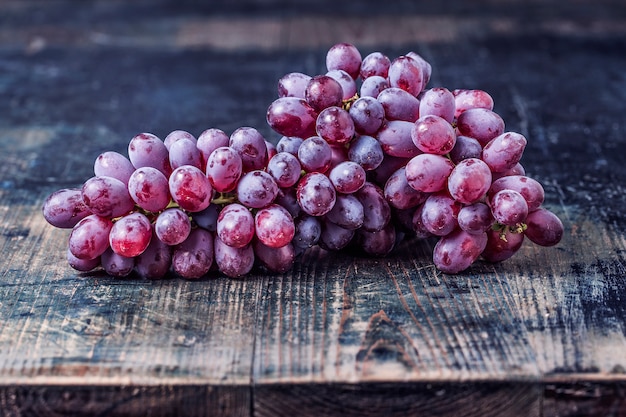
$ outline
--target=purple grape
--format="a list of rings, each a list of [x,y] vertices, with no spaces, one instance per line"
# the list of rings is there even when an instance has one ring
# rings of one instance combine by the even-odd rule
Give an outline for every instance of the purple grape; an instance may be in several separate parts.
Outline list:
[[[189,140],[195,145],[197,144],[197,139],[190,133],[186,131],[182,130],[174,130],[167,135],[163,141],[163,142],[167,149],[171,152],[171,145],[176,142],[182,139]]]
[[[365,96],[358,99],[352,104],[349,110],[349,114],[353,120],[355,131],[363,135],[372,135],[376,133],[383,123],[385,115],[385,111],[383,105],[373,97],[369,97]]]
[[[354,230],[347,229],[333,223],[327,219],[322,219],[322,230],[318,244],[322,249],[330,251],[338,251],[346,247],[352,240],[355,234]]]
[[[355,133],[355,127],[354,122],[348,111],[345,110],[340,107],[332,106],[321,111],[316,121],[316,133],[331,145],[335,145],[348,143],[353,137]]]
[[[363,186],[366,180],[366,173],[362,166],[353,161],[345,161],[340,163],[331,170],[329,174],[329,178],[336,190],[340,193],[349,194],[355,192]]]
[[[170,269],[172,256],[172,248],[158,239],[151,239],[151,240],[147,248],[139,255],[135,259],[135,270],[142,278],[149,279],[160,279],[166,276]]]
[[[378,132],[376,136],[385,154],[396,157],[409,158],[419,155],[422,152],[414,145],[411,135],[414,123],[406,121],[394,120],[386,122]]]
[[[331,162],[332,154],[332,150],[328,142],[319,136],[312,136],[304,141],[299,148],[297,156],[302,169],[307,172],[319,172],[324,173],[329,169]]]
[[[113,218],[121,216],[131,211],[134,207],[134,203],[128,192],[126,184],[116,178],[103,176],[101,177],[92,177],[84,183],[81,191],[83,201],[92,213],[104,217]]]
[[[408,92],[417,98],[424,86],[424,76],[422,66],[417,61],[410,57],[406,56],[400,56],[392,61],[388,73],[389,82],[391,87],[397,87]]]
[[[422,205],[417,206],[413,214],[412,221],[412,229],[418,239],[425,239],[433,236],[433,234],[425,227],[422,219],[422,215],[424,207],[422,203]]]
[[[169,156],[170,166],[174,169],[184,165],[191,165],[203,170],[203,164],[202,155],[196,144],[196,142],[186,138],[182,138],[170,144],[169,151]]]
[[[421,217],[423,226],[427,231],[436,236],[445,236],[449,234],[458,227],[458,222],[457,218],[461,207],[459,203],[445,194],[433,194],[427,198],[422,207],[422,213]]]
[[[419,116],[420,101],[415,96],[400,88],[392,87],[381,91],[376,100],[379,101],[384,109],[384,115],[387,120],[399,120],[411,122],[415,122]]]
[[[197,148],[201,153],[203,162],[203,166],[206,167],[208,158],[212,152],[216,149],[220,147],[225,147],[229,145],[230,138],[225,132],[219,129],[212,128],[206,130],[201,133],[197,140]]]
[[[331,145],[331,160],[329,169],[331,170],[341,163],[348,161],[348,153],[346,145]],[[329,171],[326,171],[327,175],[329,175]]]
[[[257,170],[246,173],[242,176],[237,185],[236,192],[239,202],[249,208],[262,208],[268,205],[274,201],[278,194],[278,186],[270,174],[264,171]]]
[[[373,76],[379,76],[385,79],[388,75],[388,71],[391,64],[391,60],[385,55],[380,52],[373,52],[362,59],[360,70],[360,75],[363,80]]]
[[[457,219],[460,228],[469,233],[482,233],[488,231],[494,223],[494,219],[489,208],[485,203],[478,202],[473,204],[468,205],[461,208],[458,214]]]
[[[353,195],[350,194],[346,195],[338,195],[334,206],[330,212],[326,214],[326,219],[337,225],[349,230],[355,230],[361,227],[364,221],[364,209],[362,203]]]
[[[171,200],[168,180],[160,171],[152,167],[142,167],[134,171],[129,180],[128,185],[128,192],[135,203],[144,210],[155,213],[163,210],[167,207]]]
[[[441,238],[434,247],[433,258],[435,265],[440,271],[450,274],[457,274],[467,269],[476,261],[483,251],[487,243],[487,237],[486,233],[478,234],[471,234],[459,229],[448,235]]]
[[[92,213],[83,200],[82,191],[76,188],[61,189],[54,192],[47,197],[42,207],[43,216],[48,223],[58,228],[73,228],[78,222]]]
[[[357,91],[357,86],[354,78],[353,78],[345,71],[337,69],[338,70],[332,70],[327,72],[326,75],[336,80],[341,86],[343,92],[342,97],[343,100],[350,100],[356,95]]]
[[[296,189],[295,187],[289,187],[280,189],[276,198],[273,202],[283,207],[290,213],[293,218],[297,217],[301,213],[301,209],[297,200]]]
[[[406,166],[406,175],[409,185],[416,190],[429,193],[442,190],[446,187],[448,178],[454,167],[451,161],[443,156],[430,154],[420,154],[410,160]]]
[[[355,240],[358,246],[363,249],[365,253],[372,256],[383,257],[389,254],[394,248],[396,241],[396,230],[393,224],[390,223],[382,229],[378,231],[372,232],[363,229],[359,229],[356,233]]]
[[[406,176],[405,167],[402,167],[393,173],[386,182],[384,188],[384,194],[386,199],[392,207],[399,209],[406,209],[414,207],[424,202],[428,196],[428,194],[414,189],[409,185]]]
[[[99,256],[93,259],[80,259],[73,255],[69,247],[66,252],[66,257],[69,265],[74,269],[80,272],[88,272],[93,270],[101,265]]]
[[[116,221],[110,231],[109,238],[109,243],[113,251],[118,254],[127,257],[135,257],[142,253],[147,247],[152,237],[152,227],[149,219],[142,213],[136,212],[125,216]]]
[[[257,238],[265,245],[275,248],[281,247],[292,241],[295,231],[295,225],[290,213],[283,207],[277,204],[272,204],[256,212],[254,219],[254,225]]]
[[[272,157],[276,155],[277,152],[276,147],[273,143],[267,140],[265,140],[265,143],[267,151],[267,160],[269,161]]]
[[[384,196],[382,189],[373,183],[366,182],[363,187],[354,194],[361,203],[363,207],[364,213],[363,229],[372,232],[378,231],[385,227],[389,222],[391,218],[391,210],[389,205]]]
[[[415,52],[411,51],[405,55],[413,59],[419,65],[422,70],[423,88],[427,85],[430,80],[432,72],[432,68],[431,64],[426,61],[423,57]]]
[[[171,246],[177,245],[183,242],[189,235],[191,231],[191,223],[188,215],[183,211],[177,208],[169,208],[158,215],[154,225],[154,233],[158,239]]]
[[[312,78],[308,75],[297,72],[291,72],[281,77],[278,82],[278,97],[288,97],[305,98],[305,92],[307,85]]]
[[[384,188],[384,185],[393,174],[399,169],[406,166],[410,160],[410,158],[406,158],[394,157],[386,154],[382,162],[376,169],[369,172],[368,175],[368,180]]]
[[[343,95],[342,85],[332,77],[325,75],[317,75],[311,79],[307,85],[305,92],[305,99],[310,106],[315,110],[319,112],[329,107],[337,106],[341,106]]]
[[[250,244],[240,248],[235,248],[227,245],[220,240],[217,236],[214,241],[214,251],[215,261],[220,272],[232,278],[238,278],[249,273],[254,265],[255,258],[253,248]]]
[[[526,174],[524,167],[518,162],[516,165],[509,169],[505,171],[497,173],[493,172],[492,173],[493,181],[494,181],[503,177],[509,176],[520,175],[525,176]]]
[[[95,176],[104,176],[116,178],[126,184],[128,183],[128,179],[135,169],[129,159],[119,153],[111,151],[107,151],[99,155],[94,162],[94,172]]]
[[[199,212],[191,213],[192,218],[196,225],[207,230],[211,232],[216,232],[217,228],[217,220],[221,209],[220,205],[211,203],[207,208]]]
[[[307,138],[316,134],[315,125],[318,114],[304,99],[293,97],[284,97],[276,100],[270,105],[267,111],[266,119],[271,128],[280,134],[286,136],[291,136]]]
[[[465,159],[472,158],[480,158],[482,153],[482,146],[476,139],[472,138],[466,136],[458,135],[454,146],[452,150],[450,151],[449,156],[453,163],[456,164]]]
[[[493,182],[488,194],[490,196],[502,190],[509,189],[519,192],[523,196],[527,203],[529,212],[532,212],[540,207],[544,200],[545,194],[543,188],[539,182],[529,177],[521,175],[513,175],[500,178]]]
[[[308,248],[318,243],[321,233],[321,228],[320,217],[316,217],[305,214],[302,214],[294,220],[295,228],[295,232],[293,240],[294,245],[300,248]]]
[[[266,268],[270,271],[276,273],[285,273],[291,269],[295,260],[295,251],[294,246],[290,243],[278,248],[271,247],[264,244],[258,240],[253,241],[253,247],[256,259]]]
[[[454,117],[458,118],[460,114],[469,109],[476,108],[482,108],[490,110],[493,110],[494,102],[491,96],[487,92],[480,90],[459,89],[453,91],[455,103],[455,112]]]
[[[564,233],[564,228],[562,223],[558,216],[549,210],[544,208],[539,208],[529,214],[526,220],[527,227],[524,233],[533,243],[543,246],[553,246],[560,242]]]
[[[296,137],[283,136],[276,145],[277,152],[285,152],[289,153],[293,155],[297,155],[298,150],[304,139]]]
[[[126,277],[134,270],[135,258],[122,256],[116,253],[109,247],[100,257],[100,262],[106,273],[111,276],[116,277]]]
[[[457,128],[461,135],[468,136],[478,140],[483,147],[490,141],[504,132],[505,125],[503,119],[496,113],[490,110],[482,108],[469,109],[460,114],[457,120]]]
[[[453,149],[456,142],[456,135],[451,124],[441,117],[433,115],[427,115],[419,118],[413,125],[411,132],[411,138],[414,145],[422,152],[439,155],[444,155],[448,153]]]
[[[77,223],[72,230],[69,237],[68,247],[72,254],[77,258],[83,260],[89,260],[97,258],[109,247],[109,234],[113,225],[112,220],[93,214],[84,218]]]
[[[148,133],[142,133],[133,137],[129,143],[128,152],[129,158],[135,169],[145,167],[152,167],[157,169],[163,173],[167,178],[172,171],[169,161],[169,155],[168,150],[164,143],[155,135]]]
[[[380,76],[371,76],[364,80],[360,88],[360,97],[370,97],[377,98],[381,92],[390,87],[389,83],[387,79]]]
[[[526,138],[521,134],[513,132],[507,132],[496,137],[487,143],[483,148],[482,159],[489,167],[494,172],[502,172],[511,169],[520,161],[527,142]]]
[[[248,127],[240,127],[231,134],[229,142],[229,146],[238,152],[242,162],[242,168],[244,172],[262,169],[266,166],[268,159],[268,153],[265,139],[256,128]]]
[[[421,97],[419,103],[419,113],[420,117],[431,115],[441,117],[449,123],[454,122],[455,112],[455,97],[448,89],[441,87],[437,87],[425,91]]]
[[[500,262],[510,258],[521,248],[524,240],[524,233],[513,232],[507,227],[501,229],[493,229],[487,230],[487,237],[488,237],[486,246],[482,253],[482,257],[489,262]]]
[[[170,193],[175,202],[184,210],[190,212],[198,212],[207,208],[211,202],[213,191],[209,180],[201,170],[193,166],[182,166],[175,169],[169,179],[169,187]]]
[[[489,205],[492,211],[494,217],[500,224],[511,226],[515,226],[525,221],[528,214],[528,205],[522,195],[517,191],[505,189],[497,192],[490,197],[489,201]]]
[[[211,233],[206,230],[199,228],[195,228],[189,235],[187,239],[173,249],[172,258],[172,269],[180,276],[187,279],[197,279],[208,273],[213,262],[214,256],[213,237]]]
[[[313,216],[322,216],[328,213],[334,206],[336,199],[336,191],[331,181],[326,175],[319,173],[309,173],[301,178],[297,186],[297,199],[302,210],[306,213]]]
[[[469,158],[461,161],[456,165],[450,174],[448,180],[448,190],[453,198],[461,203],[472,204],[478,201],[484,197],[491,186],[492,178],[491,172],[486,163],[479,159],[473,158]]]
[[[206,175],[212,186],[218,192],[229,192],[235,189],[243,171],[243,163],[238,151],[228,146],[216,148],[209,156],[206,163]]]
[[[326,66],[328,71],[337,70],[341,70],[346,71],[354,80],[359,76],[360,68],[362,60],[361,55],[357,48],[353,45],[348,43],[339,43],[332,46],[327,53],[326,58]]]
[[[300,177],[301,171],[301,165],[296,156],[286,152],[280,152],[270,159],[267,167],[267,171],[274,179],[279,187],[291,187],[296,184]]]
[[[365,171],[370,171],[376,169],[382,162],[384,158],[384,153],[380,144],[373,136],[362,135],[357,137],[351,141],[348,150],[348,156],[349,160],[361,165]]]

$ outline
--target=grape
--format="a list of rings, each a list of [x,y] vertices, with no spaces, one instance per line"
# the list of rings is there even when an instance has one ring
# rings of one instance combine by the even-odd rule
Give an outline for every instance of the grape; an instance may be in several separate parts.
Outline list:
[[[323,174],[319,173],[309,173],[301,178],[297,186],[297,199],[303,211],[308,214],[314,216],[322,216],[329,212],[335,204],[336,198],[335,188],[329,178]]]
[[[267,160],[269,161],[272,157],[276,155],[277,152],[276,147],[273,143],[267,140],[265,140],[265,143],[267,151]]]
[[[170,269],[172,256],[172,248],[158,239],[151,239],[147,248],[135,258],[135,271],[142,277],[148,279],[159,279],[164,277]]]
[[[417,206],[413,214],[412,221],[412,227],[413,231],[418,239],[425,239],[430,237],[434,235],[424,226],[424,223],[422,217],[423,212],[424,208],[424,204]]]
[[[427,115],[419,118],[413,125],[411,132],[411,138],[414,145],[423,152],[440,155],[448,154],[453,149],[456,142],[456,136],[452,125],[444,119],[438,116],[432,115]]]
[[[354,122],[348,111],[345,110],[339,107],[333,106],[334,107],[329,107],[321,111],[316,121],[316,131],[318,135],[327,141],[330,145],[345,144],[351,140],[355,133],[355,127]]]
[[[377,168],[382,162],[384,158],[384,153],[380,144],[373,136],[362,135],[357,137],[351,141],[348,150],[348,159],[362,166],[364,170],[369,171]]]
[[[402,167],[394,172],[385,183],[384,190],[385,197],[391,206],[400,209],[405,209],[415,207],[425,201],[428,196],[428,194],[414,189],[409,185],[406,176],[405,167]]]
[[[376,100],[379,101],[384,109],[384,115],[387,120],[399,120],[411,122],[415,122],[419,116],[420,101],[414,96],[406,91],[396,87],[392,87],[381,91]]]
[[[82,259],[78,258],[72,254],[71,250],[68,248],[66,252],[66,258],[70,266],[74,269],[80,272],[87,272],[91,271],[101,265],[99,256],[93,259]]]
[[[523,222],[528,215],[528,205],[522,195],[517,191],[505,189],[497,192],[490,197],[489,204],[495,219],[502,224],[510,226],[515,226]]]
[[[335,204],[330,212],[326,214],[326,219],[337,225],[349,230],[355,230],[361,227],[364,221],[364,209],[362,203],[353,195],[350,194],[346,195],[338,195]]]
[[[327,141],[318,136],[313,136],[303,141],[298,150],[298,159],[300,162],[301,168],[307,172],[319,172],[324,173],[329,169],[332,156],[332,150]]]
[[[213,262],[214,255],[213,240],[212,234],[206,230],[199,228],[192,231],[186,240],[173,249],[172,258],[172,269],[180,276],[187,279],[197,279],[208,273]]]
[[[211,232],[216,232],[217,228],[217,219],[221,210],[221,205],[211,203],[207,208],[199,212],[191,213],[192,218],[196,225],[207,230]]]
[[[422,56],[412,51],[405,54],[414,60],[421,67],[422,71],[423,86],[425,87],[428,83],[431,77],[432,69],[431,64],[426,61]]]
[[[390,223],[382,229],[378,231],[372,232],[363,229],[359,229],[356,233],[355,239],[358,246],[360,247],[369,255],[380,257],[388,255],[394,248],[396,241],[396,230],[393,224]]]
[[[295,226],[295,231],[293,240],[293,244],[297,247],[302,248],[309,248],[318,243],[321,233],[321,224],[319,218],[305,214],[301,214],[294,222]]]
[[[331,160],[329,168],[331,170],[341,163],[348,161],[348,151],[345,145],[331,145]],[[329,171],[327,171],[326,174],[329,175]]]
[[[207,208],[211,201],[213,191],[209,179],[205,176],[201,170],[193,166],[182,166],[175,169],[169,179],[169,188],[171,196],[181,209],[191,212],[196,212],[201,211]]]
[[[312,78],[307,85],[305,92],[305,99],[312,108],[318,112],[332,106],[341,106],[343,95],[343,90],[341,85],[338,81],[331,77],[326,75],[319,75]]]
[[[121,181],[112,177],[92,177],[84,183],[81,192],[83,201],[92,213],[103,217],[114,218],[126,214],[134,208],[134,203],[129,194],[126,185]]]
[[[268,153],[264,138],[256,129],[249,127],[242,127],[237,129],[230,135],[229,146],[238,152],[242,162],[242,168],[245,173],[253,170],[263,169],[266,165],[268,160]]]
[[[253,249],[250,244],[240,248],[235,248],[227,245],[220,240],[219,237],[215,237],[214,244],[214,251],[215,261],[220,272],[232,278],[237,278],[249,273],[254,265],[255,258]]]
[[[229,145],[230,138],[225,132],[219,129],[212,128],[206,130],[201,133],[197,140],[197,148],[201,153],[203,162],[203,166],[206,167],[208,158],[212,152],[216,149],[220,147],[224,147]]]
[[[354,230],[347,229],[333,223],[327,219],[322,219],[322,230],[318,244],[323,249],[331,251],[337,251],[346,247],[351,241],[355,234]]]
[[[191,231],[191,223],[189,217],[184,211],[177,208],[169,208],[158,215],[154,225],[154,232],[158,239],[171,246],[182,243],[189,235]]]
[[[305,98],[305,91],[308,84],[312,77],[303,73],[295,72],[291,72],[281,77],[278,82],[278,97],[288,97]]]
[[[521,134],[513,132],[507,132],[496,137],[484,146],[482,156],[483,161],[487,164],[492,171],[497,172],[502,172],[512,168],[520,161],[527,142],[526,138]]]
[[[472,138],[466,136],[458,135],[453,149],[450,151],[449,156],[453,163],[456,164],[465,159],[472,158],[480,158],[482,153],[482,146],[476,139]]]
[[[543,188],[539,182],[529,177],[521,175],[513,175],[500,178],[493,182],[490,188],[488,195],[492,195],[499,191],[507,189],[513,190],[518,192],[523,196],[527,203],[529,212],[536,210],[540,207],[544,200],[545,194]]]
[[[196,141],[185,138],[181,138],[169,146],[169,156],[170,166],[174,169],[184,165],[192,165],[202,170],[203,165],[202,154],[196,145]]]
[[[247,207],[254,208],[262,208],[273,202],[278,193],[278,187],[271,175],[264,171],[257,170],[247,173],[242,177],[237,185],[236,192],[238,200]]]
[[[374,170],[368,172],[368,180],[382,187],[394,173],[399,169],[406,166],[411,158],[406,158],[394,157],[386,154],[381,164]]]
[[[406,209],[398,209],[392,206],[392,211],[391,220],[390,224],[392,224],[396,227],[398,234],[402,234],[411,236],[415,235],[413,228],[413,217],[416,210],[417,206]]]
[[[529,214],[526,220],[527,227],[524,233],[533,243],[543,246],[553,246],[560,242],[564,232],[564,228],[560,219],[552,212],[544,208],[539,208]]]
[[[489,207],[484,203],[478,202],[473,204],[468,205],[461,208],[458,214],[457,220],[460,228],[469,233],[480,233],[488,231],[494,223],[494,220]]]
[[[207,177],[215,191],[222,192],[229,192],[235,189],[243,170],[243,163],[241,158],[236,150],[228,146],[216,148],[209,156],[206,162],[206,173]]]
[[[160,171],[155,168],[149,167],[142,167],[134,171],[129,180],[128,185],[128,191],[132,199],[137,205],[145,210],[152,212],[158,212],[165,209],[171,201],[168,179]]]
[[[410,57],[406,56],[400,56],[392,61],[388,73],[389,82],[391,87],[397,87],[402,89],[417,97],[424,87],[424,75],[422,67],[417,61]]]
[[[483,251],[487,243],[487,237],[486,233],[478,234],[471,234],[459,229],[448,235],[441,238],[434,247],[433,258],[436,267],[444,273],[455,274],[463,271],[470,267],[478,258]]]
[[[267,168],[267,172],[272,176],[279,187],[290,187],[297,183],[300,177],[301,170],[301,166],[296,156],[286,152],[280,152],[270,159]]]
[[[121,218],[114,223],[109,235],[109,243],[113,251],[118,254],[127,257],[134,257],[142,253],[147,247],[152,237],[152,227],[149,219],[143,213],[135,212]]]
[[[451,161],[443,156],[430,154],[420,154],[411,159],[406,165],[406,175],[409,185],[416,190],[424,192],[436,192],[442,190],[446,187],[448,178],[454,167]]]
[[[276,145],[277,152],[286,152],[295,155],[297,155],[298,150],[304,139],[296,137],[283,136]]]
[[[134,270],[135,258],[122,256],[116,253],[109,247],[100,257],[100,262],[106,273],[114,277],[126,277]]]
[[[77,258],[83,260],[88,260],[98,258],[109,246],[109,233],[113,225],[112,220],[93,214],[82,219],[75,225],[70,234],[68,244],[70,252]]]
[[[375,134],[382,125],[385,117],[385,110],[382,104],[375,98],[366,96],[358,99],[353,103],[349,110],[349,113],[353,121],[355,131],[363,135],[370,135]]]
[[[487,230],[487,237],[488,237],[486,246],[482,253],[482,257],[489,262],[500,262],[510,258],[512,256],[519,250],[523,243],[524,239],[524,233],[513,232],[507,228],[503,229],[495,229]]]
[[[337,70],[345,70],[352,78],[356,79],[359,75],[362,58],[360,53],[354,45],[347,43],[339,43],[332,46],[327,53],[326,58],[326,66],[328,71]]]
[[[385,55],[380,52],[373,52],[362,59],[360,70],[360,75],[363,80],[373,76],[379,76],[385,78],[387,77],[389,68],[391,64],[391,60]]]
[[[334,79],[341,85],[342,91],[342,100],[348,100],[352,98],[356,95],[357,89],[356,83],[354,79],[346,72],[338,69],[336,70],[327,71],[326,75]]]
[[[73,228],[78,222],[92,213],[84,202],[81,190],[76,188],[71,188],[67,189],[61,189],[54,192],[47,197],[42,207],[43,216],[48,223],[58,228]]]
[[[270,105],[267,111],[266,119],[271,128],[280,134],[285,136],[308,137],[315,135],[315,125],[317,117],[317,112],[303,99],[292,97],[284,97],[276,100]]]
[[[384,152],[388,155],[397,157],[410,158],[420,154],[421,152],[414,144],[411,137],[411,133],[414,123],[406,121],[394,120],[386,122],[378,132],[376,136]]]
[[[340,163],[331,170],[329,174],[329,178],[336,190],[341,193],[348,194],[355,192],[363,186],[366,180],[366,173],[362,166],[352,161],[345,161]]]
[[[431,115],[441,117],[449,123],[452,123],[455,117],[455,97],[448,89],[441,87],[437,87],[425,91],[421,97],[419,104],[419,113],[420,117]]]
[[[99,177],[104,176],[116,178],[126,184],[128,183],[128,180],[135,169],[129,159],[117,152],[109,151],[99,154],[94,163],[94,174]]]
[[[168,150],[164,143],[155,135],[148,133],[142,133],[133,137],[129,143],[128,152],[129,158],[135,169],[145,167],[152,167],[157,169],[163,173],[167,178],[170,174],[172,170],[169,160]]]
[[[457,127],[461,135],[469,136],[479,141],[483,147],[492,139],[500,135],[504,132],[504,122],[498,114],[490,110],[482,108],[469,109],[460,114],[457,120]]]
[[[189,140],[196,146],[197,140],[192,134],[186,131],[182,130],[174,130],[167,135],[163,141],[163,142],[167,149],[171,152],[171,145],[176,142],[182,139]]]
[[[487,92],[480,90],[459,89],[453,91],[455,103],[455,112],[454,117],[458,118],[460,114],[469,109],[476,108],[482,108],[490,110],[493,110],[494,102],[491,96]]]
[[[518,162],[517,164],[516,164],[511,168],[505,171],[497,173],[496,172],[492,172],[493,181],[494,181],[503,177],[507,176],[511,176],[520,175],[524,176],[526,175],[524,167]]]
[[[363,207],[364,213],[363,229],[371,232],[375,232],[380,230],[388,224],[391,218],[391,210],[389,205],[384,196],[382,189],[374,184],[369,182],[366,182],[363,187],[354,194],[361,203]]]
[[[381,92],[390,87],[389,83],[387,79],[380,76],[371,76],[364,80],[360,88],[360,96],[365,97],[370,96],[374,98],[378,97]]]
[[[256,212],[254,219],[254,223],[256,235],[261,242],[266,245],[275,248],[281,247],[292,241],[295,231],[295,226],[290,213],[283,207],[277,204],[272,204]]]
[[[259,240],[255,240],[253,243],[254,252],[257,260],[271,272],[280,273],[285,273],[291,269],[295,260],[295,250],[293,244],[289,243],[287,245],[277,248],[271,247],[264,244]]]
[[[467,204],[472,204],[483,198],[491,186],[492,178],[491,172],[486,163],[479,159],[473,158],[469,158],[461,161],[456,165],[450,174],[448,180],[448,189],[452,197],[459,202]]]
[[[296,188],[292,187],[285,188],[279,189],[278,195],[274,201],[277,204],[285,208],[290,213],[293,218],[297,217],[301,213],[301,209],[299,204],[297,200],[296,192]]]
[[[448,235],[457,228],[458,224],[457,217],[461,207],[459,203],[455,201],[450,197],[444,194],[433,194],[428,197],[424,203],[422,209],[422,225],[427,231],[436,236],[444,236]]]

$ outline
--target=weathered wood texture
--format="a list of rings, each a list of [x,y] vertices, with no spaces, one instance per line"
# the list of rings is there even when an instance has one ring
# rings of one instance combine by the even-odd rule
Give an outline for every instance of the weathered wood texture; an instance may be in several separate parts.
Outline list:
[[[48,415],[401,416],[425,415],[530,416],[625,415],[626,351],[626,235],[625,198],[626,6],[622,1],[528,2],[513,1],[422,5],[415,2],[255,2],[212,2],[209,7],[192,1],[164,2],[0,2],[0,351],[0,414],[12,416]],[[415,49],[433,64],[432,86],[489,90],[509,129],[523,133],[529,140],[523,162],[529,174],[544,184],[548,205],[562,217],[567,231],[557,248],[538,248],[527,242],[517,256],[497,266],[481,262],[456,277],[436,272],[430,259],[432,242],[405,241],[386,259],[373,259],[349,253],[335,254],[316,249],[305,254],[288,274],[268,275],[259,270],[244,280],[213,276],[198,281],[114,279],[102,273],[78,274],[65,265],[66,232],[47,226],[39,211],[44,198],[57,188],[79,185],[92,174],[93,159],[104,149],[125,153],[129,137],[146,130],[162,136],[177,128],[197,134],[211,126],[230,132],[240,126],[256,126],[270,141],[279,139],[265,124],[265,108],[276,97],[276,79],[288,72],[323,73],[325,50],[338,41],[353,42],[366,54],[377,49],[393,57]]]

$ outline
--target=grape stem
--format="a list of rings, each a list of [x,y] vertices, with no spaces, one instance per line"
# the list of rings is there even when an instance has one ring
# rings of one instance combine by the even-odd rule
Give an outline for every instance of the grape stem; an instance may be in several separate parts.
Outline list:
[[[492,225],[492,230],[499,231],[499,238],[505,242],[508,242],[506,238],[506,233],[508,232],[517,234],[522,233],[527,229],[527,225],[524,223],[518,223],[512,226],[508,226],[498,222],[497,222]]]

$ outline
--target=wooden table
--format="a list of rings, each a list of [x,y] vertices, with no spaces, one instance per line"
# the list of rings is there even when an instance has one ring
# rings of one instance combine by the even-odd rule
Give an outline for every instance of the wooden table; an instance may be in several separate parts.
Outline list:
[[[532,2],[510,1],[420,5],[414,2],[281,2],[176,2],[42,1],[0,1],[0,414],[8,416],[108,415],[191,416],[609,416],[626,415],[626,218],[623,211],[626,203],[626,4],[622,1]],[[47,225],[40,212],[43,199],[55,189],[78,185],[91,176],[94,158],[105,149],[125,153],[129,138],[144,130],[163,137],[171,130],[184,129],[196,134],[212,126],[231,132],[239,126],[255,126],[272,142],[278,139],[265,122],[265,109],[276,96],[276,80],[286,72],[322,73],[326,49],[338,41],[353,42],[365,53],[377,50],[394,57],[415,49],[433,64],[432,86],[487,89],[510,130],[519,131],[530,139],[523,161],[528,173],[545,185],[548,206],[562,217],[567,232],[558,247],[540,248],[527,243],[514,258],[496,265],[480,262],[458,277],[441,274],[432,267],[430,242],[406,241],[388,258],[376,259],[311,250],[298,261],[291,272],[281,275],[255,274],[239,280],[213,275],[199,281],[114,279],[101,272],[78,274],[65,264],[66,232]]]

